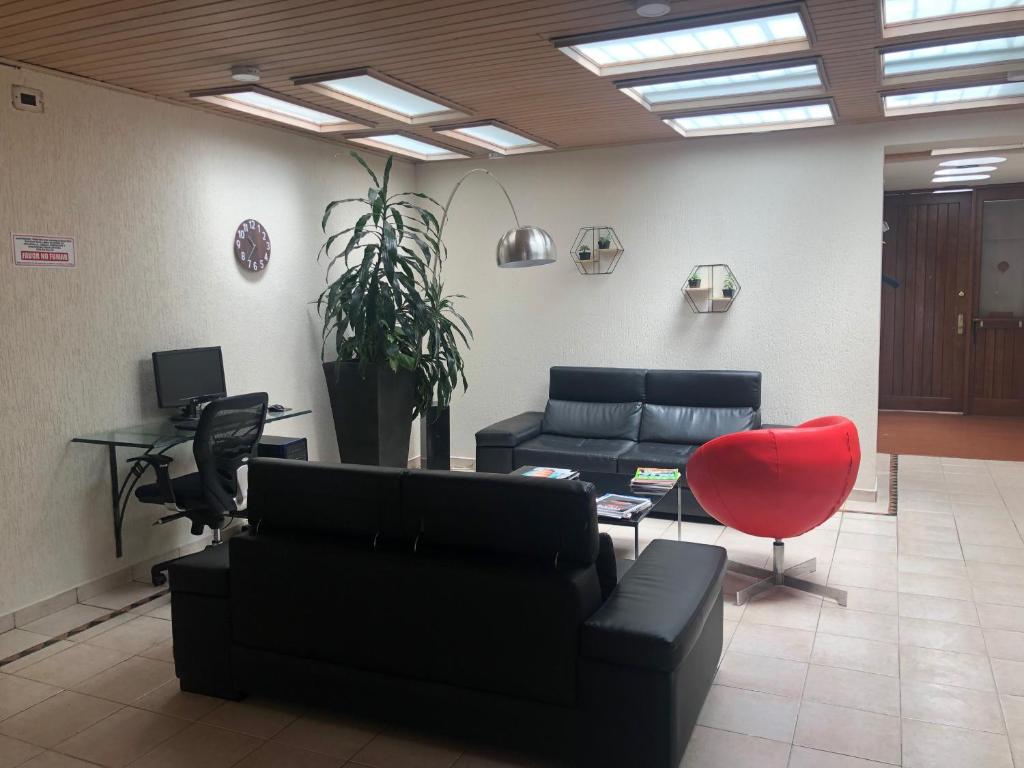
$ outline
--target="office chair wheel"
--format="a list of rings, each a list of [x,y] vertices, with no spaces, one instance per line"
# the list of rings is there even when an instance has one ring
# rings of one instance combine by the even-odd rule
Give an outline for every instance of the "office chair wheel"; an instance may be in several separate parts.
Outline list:
[[[151,569],[151,581],[153,586],[157,587],[165,585],[167,581],[166,569],[167,567],[166,563],[161,563]]]

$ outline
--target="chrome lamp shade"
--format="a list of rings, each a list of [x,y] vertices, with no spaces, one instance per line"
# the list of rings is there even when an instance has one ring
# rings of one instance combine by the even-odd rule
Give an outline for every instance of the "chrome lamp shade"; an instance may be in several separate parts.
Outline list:
[[[496,250],[497,266],[504,268],[514,268],[544,265],[557,261],[556,248],[553,238],[544,230],[538,227],[526,225],[509,231],[499,240]]]

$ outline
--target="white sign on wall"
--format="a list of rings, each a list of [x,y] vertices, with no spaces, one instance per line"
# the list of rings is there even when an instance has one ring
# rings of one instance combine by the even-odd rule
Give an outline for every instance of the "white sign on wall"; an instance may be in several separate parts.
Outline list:
[[[19,234],[12,233],[14,259],[14,264],[18,266],[49,267],[76,267],[75,242],[73,238],[60,236]]]

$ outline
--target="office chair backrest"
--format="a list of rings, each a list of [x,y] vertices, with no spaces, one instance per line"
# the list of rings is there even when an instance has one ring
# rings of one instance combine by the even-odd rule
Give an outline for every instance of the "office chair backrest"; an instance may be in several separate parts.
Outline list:
[[[267,393],[251,393],[218,399],[207,405],[202,411],[194,440],[194,454],[204,495],[209,509],[229,515],[239,510],[236,500],[239,492],[238,471],[254,455],[266,422],[268,397]]]

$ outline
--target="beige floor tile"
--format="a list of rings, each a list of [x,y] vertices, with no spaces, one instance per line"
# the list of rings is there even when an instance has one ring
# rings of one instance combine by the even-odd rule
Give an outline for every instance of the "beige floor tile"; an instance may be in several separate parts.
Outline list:
[[[904,680],[901,684],[901,698],[902,714],[904,718],[969,729],[1000,733],[1005,732],[999,700],[996,694],[963,688]]]
[[[840,587],[857,587],[888,591],[895,591],[897,587],[897,571],[895,566],[834,564],[831,569],[828,578],[827,584]]]
[[[884,536],[840,531],[836,544],[836,548],[861,549],[882,552],[895,553],[897,549],[896,537],[892,536]]]
[[[423,737],[393,733],[382,733],[375,737],[357,753],[351,762],[372,768],[450,768],[461,755],[461,749]]]
[[[76,604],[25,625],[24,630],[51,637],[59,635],[81,626],[91,621],[109,613],[108,609],[80,604]]]
[[[794,745],[792,751],[788,768],[883,768],[887,764],[855,757],[822,751]]]
[[[816,636],[811,660],[813,664],[836,667],[897,677],[899,673],[898,645],[894,644],[857,638],[824,634],[820,633]]]
[[[236,702],[229,701],[211,711],[200,719],[203,723],[268,739],[282,730],[301,715],[301,710],[295,706],[258,698],[251,698]]]
[[[1012,752],[1016,766],[1024,765],[1024,697],[1004,696],[1000,696],[1006,727]]]
[[[159,614],[165,610],[167,611],[166,620],[170,620],[170,613],[171,595],[167,594],[147,602],[142,605],[130,610],[130,613],[136,615],[148,615],[153,616]],[[148,579],[147,581],[142,583],[148,583]],[[157,617],[163,617],[162,615]]]
[[[979,625],[978,611],[975,604],[968,601],[939,597],[900,593],[899,598],[899,616],[907,618],[913,618],[947,622],[975,626]]]
[[[554,764],[540,758],[535,757],[510,755],[503,752],[484,749],[480,752],[465,752],[458,759],[452,768],[554,768]]]
[[[173,650],[173,639],[168,639],[140,652],[138,655],[147,658],[170,663],[174,663]]]
[[[903,720],[903,768],[1012,768],[1013,764],[1008,741],[1006,736],[962,729],[911,720]]]
[[[958,686],[976,690],[994,692],[996,688],[992,676],[988,659],[978,655],[906,646],[900,646],[900,671],[902,680]]]
[[[140,616],[89,639],[87,643],[91,645],[122,650],[132,653],[141,653],[157,644],[171,639],[171,626],[169,622],[151,617],[145,616]]]
[[[69,691],[63,691],[20,713],[0,722],[0,733],[47,748],[51,747],[107,717],[121,708],[119,704]]]
[[[988,655],[993,659],[1003,659],[1024,662],[1024,633],[1005,630],[989,629],[983,630]]]
[[[41,747],[5,736],[0,735],[0,768],[13,768],[21,765],[26,761],[43,751]]]
[[[1001,564],[1000,563],[971,561],[967,563],[968,575],[973,582],[989,582],[1009,585],[1020,588],[1024,585],[1024,566]]]
[[[978,627],[924,619],[901,618],[899,622],[899,643],[903,645],[985,655],[987,651],[982,630]]]
[[[969,562],[978,562],[1020,566],[1024,566],[1024,548],[1020,547],[988,546],[969,544],[964,544],[963,549],[965,560]]]
[[[694,730],[686,749],[681,768],[736,768],[755,765],[759,768],[785,768],[790,758],[790,744],[706,727],[698,725]]]
[[[849,565],[866,566],[875,565],[885,567],[892,567],[897,565],[898,559],[896,554],[889,552],[880,552],[869,550],[840,548],[835,549],[832,561],[833,565]]]
[[[132,706],[190,721],[197,720],[223,704],[224,700],[192,693],[181,691],[178,680],[174,679],[162,685],[132,702]]]
[[[898,611],[898,593],[891,591],[875,590],[856,587],[844,586],[848,598],[847,607],[854,610],[866,611],[896,615]]]
[[[111,768],[121,768],[150,751],[189,725],[184,721],[142,710],[127,707],[55,746],[56,751]]]
[[[133,768],[226,768],[234,765],[262,744],[262,740],[240,733],[193,723],[143,756],[132,764]]]
[[[115,627],[132,620],[136,617],[130,613],[116,615],[79,633],[75,634],[72,638],[75,642],[84,642]],[[102,609],[89,606],[81,606],[102,612],[106,614],[110,613],[108,609]]]
[[[261,746],[238,763],[235,768],[339,768],[344,763],[341,759],[273,742],[266,742]]]
[[[112,590],[88,598],[82,601],[85,604],[113,610],[120,609],[140,600],[166,590],[166,587],[155,587],[151,585],[133,581],[122,585]]]
[[[800,703],[798,699],[716,685],[712,685],[697,722],[705,726],[788,743],[792,741]]]
[[[95,768],[95,764],[53,751],[46,751],[35,757],[18,767],[20,768]]]
[[[730,651],[805,662],[809,661],[815,635],[811,631],[754,624],[745,624],[741,621],[730,644]]]
[[[135,656],[71,687],[80,692],[126,704],[129,704],[167,682],[175,679],[173,664]]]
[[[35,681],[11,675],[0,673],[0,721],[24,710],[60,692],[60,688]]]
[[[985,604],[978,604],[977,611],[982,627],[988,629],[1003,629],[1024,632],[1024,607],[1004,606]]]
[[[127,659],[131,654],[119,650],[97,647],[84,644],[75,644],[65,650],[17,672],[21,676],[60,687],[69,688]]]
[[[274,737],[273,740],[288,745],[348,760],[366,745],[377,733],[376,729],[365,724],[329,713],[305,714],[293,722]]]
[[[898,528],[898,533],[901,538],[908,538],[920,541],[927,541],[948,544],[957,544],[959,540],[955,525],[912,525],[901,523]],[[949,515],[950,523],[954,520],[953,516]]]
[[[0,660],[10,657],[36,645],[47,641],[50,637],[19,629],[13,629],[0,634]],[[7,669],[6,665],[3,669]]]
[[[168,621],[172,619],[171,612],[171,606],[169,601],[165,604],[157,605],[153,608],[145,612],[144,615]]]
[[[741,623],[754,623],[814,631],[822,604],[821,598],[785,587],[778,587],[758,596],[747,605]]]
[[[900,715],[900,697],[899,680],[893,677],[833,667],[827,667],[812,664],[809,668],[803,696],[805,701],[812,701],[895,716]]]
[[[895,616],[855,610],[826,603],[822,609],[817,630],[820,633],[862,638],[894,643],[898,641],[898,618]]]
[[[894,764],[898,764],[900,760],[900,719],[892,716],[807,701],[801,705],[794,741],[796,745]]]
[[[962,561],[962,553],[959,543],[934,541],[907,536],[900,536],[899,541],[899,555],[905,555],[951,559],[957,561]]]
[[[984,603],[1005,606],[1024,607],[1024,585],[985,581],[972,581],[972,588],[974,599],[977,603]]]
[[[899,577],[898,590],[901,594],[913,594],[972,601],[973,597],[970,580],[963,578],[912,573],[901,573]]]
[[[1018,661],[992,658],[991,665],[997,689],[1001,694],[1015,696],[1024,696],[1024,661]]]
[[[854,533],[896,537],[897,521],[895,517],[885,517],[852,513],[846,513],[841,523],[840,531],[844,533]]]
[[[796,698],[801,696],[807,671],[807,664],[802,662],[758,656],[734,652],[727,652],[722,660],[715,680],[716,684]]]
[[[33,653],[6,664],[1,668],[4,673],[13,674],[38,662],[70,648],[74,647],[75,643],[67,640],[61,640]]]

